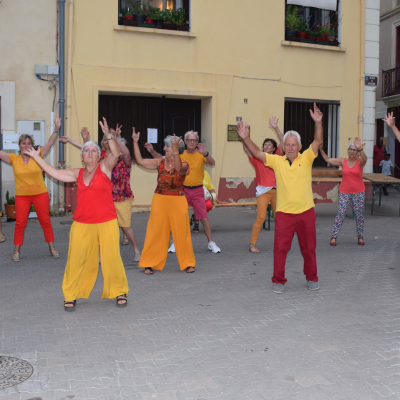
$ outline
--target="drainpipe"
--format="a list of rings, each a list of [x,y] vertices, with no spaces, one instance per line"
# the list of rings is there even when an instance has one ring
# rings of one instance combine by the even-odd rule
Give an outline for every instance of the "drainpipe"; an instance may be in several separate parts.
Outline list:
[[[73,24],[73,20],[74,0],[69,0],[68,8],[69,6],[68,15],[69,13],[68,20],[68,36],[67,47],[68,45],[67,52],[67,82],[66,105],[66,124],[65,122],[66,130],[66,136],[71,137],[70,129],[71,131],[71,95],[72,73],[72,52]],[[67,159],[70,163],[69,156],[69,150],[70,146],[67,146]]]
[[[65,105],[65,6],[66,0],[58,0],[59,10],[59,114],[61,121],[61,126],[59,132],[59,137],[64,136],[64,129],[65,115],[64,111]],[[64,211],[65,202],[64,197],[65,197],[64,190],[64,184],[60,182],[59,185],[58,207],[58,211]],[[65,169],[64,148],[64,143],[59,142],[59,146],[58,169]]]
[[[360,77],[359,100],[359,106],[358,129],[358,136],[363,142],[363,125],[364,117],[363,119],[364,105],[364,97],[365,75],[365,0],[360,0]],[[349,141],[347,145],[351,142]]]

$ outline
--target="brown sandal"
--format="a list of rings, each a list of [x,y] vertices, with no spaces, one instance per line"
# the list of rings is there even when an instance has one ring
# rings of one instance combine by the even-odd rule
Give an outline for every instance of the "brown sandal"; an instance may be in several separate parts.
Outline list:
[[[251,242],[249,246],[249,251],[253,253],[259,253],[261,252],[257,249],[255,244],[251,244]]]

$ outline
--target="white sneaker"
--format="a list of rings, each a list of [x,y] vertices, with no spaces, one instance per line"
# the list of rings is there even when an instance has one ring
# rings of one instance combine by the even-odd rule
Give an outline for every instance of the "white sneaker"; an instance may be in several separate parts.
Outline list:
[[[170,241],[170,246],[168,250],[168,253],[176,253],[176,252],[173,240]]]
[[[208,249],[214,253],[220,253],[221,251],[221,249],[216,245],[214,241],[212,241],[208,243]]]

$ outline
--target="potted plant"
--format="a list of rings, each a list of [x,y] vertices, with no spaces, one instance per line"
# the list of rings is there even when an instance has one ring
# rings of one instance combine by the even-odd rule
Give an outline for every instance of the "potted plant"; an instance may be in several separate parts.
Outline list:
[[[300,19],[298,25],[297,29],[298,31],[298,35],[300,39],[306,39],[307,37],[307,33],[309,29],[307,21],[303,19]]]
[[[4,204],[7,216],[10,219],[16,219],[15,200],[15,196],[10,197],[9,195],[9,191],[7,191],[6,194],[6,204]]]
[[[327,40],[331,42],[335,41],[336,37],[336,31],[334,27],[333,28],[333,24],[331,24],[331,27],[330,27]]]
[[[176,25],[173,20],[173,16],[172,15],[173,9],[165,9],[167,10],[163,12],[164,26],[163,24],[164,29],[172,30],[176,30]]]
[[[320,34],[323,41],[327,41],[328,36],[330,27],[328,23],[324,24],[321,24],[319,27]]]
[[[286,7],[286,13],[285,22],[286,32],[285,32],[287,37],[296,37],[297,35],[297,28],[300,20],[297,16],[298,7],[290,5]]]
[[[154,11],[153,12],[152,17],[156,28],[163,28],[163,18],[162,13],[160,10],[160,8],[152,7]]]
[[[154,24],[157,19],[159,18],[159,14],[160,10],[159,8],[153,7],[149,5],[146,13],[146,17],[145,20],[147,24]]]
[[[141,1],[135,1],[132,3],[133,14],[134,20],[138,22],[138,24],[140,23],[144,23],[146,15],[145,16],[146,12],[145,9],[142,4]]]
[[[177,30],[183,31],[187,31],[189,30],[189,26],[185,24],[186,16],[186,12],[184,8],[179,8],[175,10],[173,10],[172,15],[173,22],[177,25]]]

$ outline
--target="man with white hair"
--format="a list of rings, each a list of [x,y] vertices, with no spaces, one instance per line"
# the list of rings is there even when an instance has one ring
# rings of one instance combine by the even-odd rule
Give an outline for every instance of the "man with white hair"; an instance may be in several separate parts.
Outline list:
[[[287,131],[284,136],[284,146],[285,156],[272,155],[263,152],[250,140],[248,125],[244,122],[238,122],[237,132],[253,155],[263,161],[265,165],[273,169],[275,173],[277,192],[277,201],[275,221],[274,252],[274,270],[272,280],[274,293],[282,293],[286,282],[285,273],[285,265],[287,254],[290,249],[295,231],[298,237],[301,252],[304,259],[304,267],[303,271],[306,277],[308,289],[313,290],[319,290],[316,257],[316,229],[315,225],[316,217],[314,209],[312,186],[312,164],[318,153],[318,148],[323,142],[322,113],[314,102],[314,111],[310,110],[310,114],[315,123],[315,129],[314,140],[308,149],[301,153],[301,137],[296,131]]]
[[[212,239],[211,226],[208,217],[204,196],[203,184],[204,174],[204,164],[206,163],[214,167],[215,162],[209,153],[205,148],[204,144],[199,143],[199,137],[197,132],[190,131],[185,134],[184,139],[187,148],[181,156],[181,161],[189,163],[189,173],[186,175],[184,183],[184,191],[188,204],[193,206],[193,210],[197,220],[202,222],[208,241],[208,249],[214,253],[219,253],[222,252]]]

